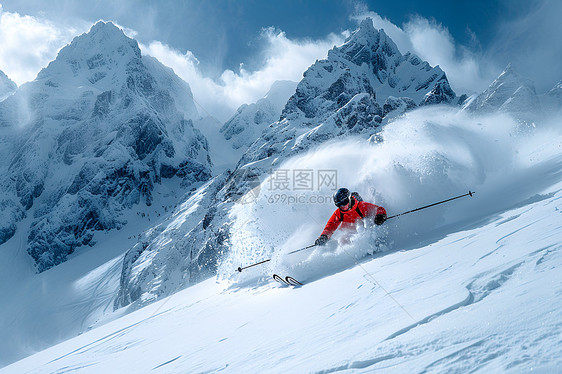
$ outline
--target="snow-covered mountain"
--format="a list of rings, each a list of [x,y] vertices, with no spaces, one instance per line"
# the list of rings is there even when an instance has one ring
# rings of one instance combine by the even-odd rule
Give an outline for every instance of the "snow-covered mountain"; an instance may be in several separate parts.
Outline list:
[[[272,123],[278,120],[287,100],[294,94],[297,84],[296,82],[288,81],[275,81],[268,93],[265,97],[252,104],[245,104],[239,107],[235,115],[224,124],[220,131],[224,136],[226,140],[230,141],[234,149],[246,148],[257,139],[259,138],[266,127]]]
[[[464,108],[470,112],[485,113],[503,112],[512,115],[516,118],[526,123],[532,123],[542,119],[543,113],[539,98],[536,92],[533,82],[521,75],[509,64],[506,68],[499,76],[484,92],[466,103]]]
[[[2,101],[16,91],[17,87],[16,83],[11,80],[4,72],[0,71],[0,101]]]
[[[258,188],[271,171],[289,158],[330,139],[343,136],[360,134],[366,139],[380,130],[380,126],[404,112],[420,106],[451,103],[456,96],[450,87],[445,74],[439,67],[433,67],[411,54],[402,55],[394,43],[383,31],[374,29],[372,19],[366,19],[344,44],[329,51],[327,59],[316,62],[306,71],[295,92],[288,100],[278,121],[269,124],[257,140],[248,138],[257,134],[249,129],[263,127],[266,121],[256,127],[253,118],[260,105],[244,107],[222,128],[227,136],[242,135],[242,140],[233,140],[240,145],[251,144],[234,169],[217,178],[198,194],[179,207],[160,229],[145,233],[143,241],[129,251],[125,259],[117,308],[130,304],[142,305],[216,273],[217,261],[230,250],[231,226],[230,212],[235,203],[259,193]]]
[[[432,104],[451,103],[456,96],[450,87],[445,73],[438,67],[432,67],[411,53],[401,54],[393,41],[385,34],[384,30],[375,30],[371,18],[366,18],[341,47],[335,47],[329,51],[327,59],[316,62],[304,73],[304,77],[297,87],[296,93],[289,99],[283,111],[281,120],[273,124],[261,138],[251,146],[240,162],[240,166],[269,158],[272,165],[289,156],[305,150],[318,143],[344,135],[357,134],[371,135],[377,131],[378,127],[406,111],[425,105]]]
[[[95,231],[121,229],[127,223],[122,214],[137,205],[148,206],[154,202],[153,189],[165,179],[179,178],[185,191],[209,179],[211,166],[205,137],[193,127],[191,120],[197,113],[188,85],[154,58],[142,56],[136,41],[125,36],[123,32],[111,23],[97,22],[89,32],[78,37],[60,51],[56,59],[40,72],[35,80],[22,86],[11,96],[0,103],[0,134],[3,151],[0,166],[3,195],[0,199],[3,218],[0,229],[0,244],[13,235],[20,220],[19,230],[28,230],[27,250],[36,262],[38,271],[43,271],[62,262],[79,247],[93,244]]]
[[[409,109],[421,105],[451,102],[456,96],[450,87],[445,74],[439,67],[432,67],[426,62],[411,53],[401,54],[396,45],[383,30],[375,30],[371,19],[367,18],[361,24],[358,30],[351,35],[342,46],[336,47],[329,51],[327,59],[319,61],[311,66],[304,74],[304,79],[300,82],[296,93],[287,104],[282,117],[292,120],[298,119],[310,126],[315,126],[325,121],[336,112],[352,102],[353,97],[357,102],[367,94],[368,102],[373,106],[370,110],[372,116],[380,116],[371,121],[378,123],[391,112],[396,109],[396,104],[402,97],[409,105]],[[354,123],[347,122],[346,125],[351,128]]]

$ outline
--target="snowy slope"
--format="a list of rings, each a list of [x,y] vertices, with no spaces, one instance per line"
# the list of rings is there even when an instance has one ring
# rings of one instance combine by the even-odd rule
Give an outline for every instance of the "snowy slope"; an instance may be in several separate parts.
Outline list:
[[[232,238],[232,255],[221,263],[219,278],[210,279],[127,315],[127,307],[112,313],[100,313],[97,328],[0,370],[4,373],[69,371],[96,372],[332,372],[351,370],[358,372],[498,372],[556,371],[561,362],[562,313],[558,305],[562,292],[561,263],[562,235],[560,215],[562,211],[562,135],[557,121],[531,133],[516,134],[517,123],[504,115],[473,118],[453,109],[427,109],[414,111],[381,132],[384,143],[372,144],[351,140],[337,145],[327,144],[303,156],[288,160],[284,166],[320,167],[323,163],[358,164],[362,169],[342,172],[343,183],[362,192],[368,200],[383,204],[391,215],[474,189],[477,195],[388,221],[383,227],[361,229],[349,245],[331,246],[290,256],[282,254],[314,239],[333,208],[331,202],[303,207],[269,203],[261,193],[251,204],[238,204],[232,215],[233,226],[245,228]],[[303,288],[280,289],[269,278],[273,272],[290,274],[307,283]],[[271,257],[275,260],[238,275],[236,267]],[[248,223],[247,214],[259,210],[259,217]],[[178,210],[189,213],[190,203]],[[158,279],[173,286],[173,279]],[[75,311],[74,319],[82,316],[82,311]],[[261,240],[261,247],[251,246]]]
[[[561,146],[559,138],[547,144],[549,154],[538,150],[527,155],[542,160],[536,167],[555,175],[546,186],[533,182],[508,210],[494,203],[502,190],[480,190],[473,200],[463,202],[455,208],[497,211],[458,223],[447,233],[443,230],[429,234],[424,233],[407,247],[376,255],[361,261],[358,267],[340,251],[323,253],[316,251],[309,256],[327,272],[303,287],[295,289],[280,288],[262,278],[246,286],[211,279],[128,315],[2,369],[0,373],[33,373],[75,371],[84,373],[115,372],[150,372],[173,373],[198,372],[326,373],[343,371],[392,373],[443,372],[556,372],[562,362],[562,312],[558,306],[562,289],[562,226],[562,185],[559,181],[562,160],[555,148]],[[518,177],[531,177],[534,171],[530,168]],[[328,270],[334,258],[339,258],[337,267]],[[262,269],[253,275],[270,274]],[[400,228],[400,219],[390,224]]]
[[[172,184],[155,185],[154,198],[160,204],[149,207],[138,205],[122,216],[130,223],[121,229],[105,232],[99,231],[94,233],[95,246],[85,248],[70,255],[68,261],[39,274],[31,257],[26,252],[27,242],[25,226],[29,226],[32,216],[19,223],[25,229],[20,229],[12,238],[2,245],[0,252],[0,294],[2,298],[0,305],[0,336],[11,338],[0,340],[0,367],[77,335],[87,330],[104,315],[112,312],[114,301],[118,290],[124,252],[141,240],[139,232],[158,224],[182,197],[181,181],[177,180]]]

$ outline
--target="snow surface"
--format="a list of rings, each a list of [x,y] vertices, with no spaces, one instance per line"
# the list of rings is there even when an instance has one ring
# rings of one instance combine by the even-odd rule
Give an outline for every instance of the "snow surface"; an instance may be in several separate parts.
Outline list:
[[[98,321],[88,332],[0,369],[0,373],[105,372],[293,372],[297,373],[366,372],[557,372],[562,360],[562,274],[559,269],[562,263],[562,132],[558,121],[530,132],[519,133],[517,123],[505,115],[474,118],[451,108],[426,108],[413,111],[385,128],[376,142],[360,140],[326,144],[286,161],[285,167],[317,168],[329,163],[340,170],[339,182],[360,191],[365,199],[384,205],[391,215],[473,190],[477,195],[387,221],[381,228],[360,228],[347,245],[332,245],[287,256],[285,252],[311,242],[333,209],[330,203],[302,206],[269,203],[262,194],[252,204],[238,205],[232,213],[233,225],[241,228],[233,239],[231,256],[221,263],[219,275],[127,315],[126,307],[111,314],[107,301],[83,308],[65,309],[70,323],[94,312]],[[99,282],[103,273],[115,277],[111,269],[119,254],[106,255],[87,277],[92,279],[75,279],[73,286],[86,288],[97,283],[100,296],[114,290],[114,281]],[[49,293],[53,308],[62,303],[69,288],[43,290],[34,283],[26,289],[17,289],[10,302],[24,304],[42,292]],[[293,276],[307,284],[297,289],[281,288],[269,278],[273,271]],[[59,266],[41,275],[54,277],[43,286],[66,282]],[[239,274],[236,267],[271,257],[275,260]],[[62,266],[79,266],[89,252],[77,254]],[[17,273],[21,258],[13,257],[10,266]],[[48,320],[36,315],[30,329]],[[22,349],[22,342],[14,341],[7,350]],[[7,287],[18,282],[8,276]]]
[[[77,335],[89,329],[99,318],[112,312],[122,270],[122,261],[125,251],[141,239],[139,232],[158,223],[180,198],[179,194],[181,181],[176,178],[173,184],[157,185],[154,192],[156,204],[150,207],[141,204],[136,206],[123,217],[130,223],[120,230],[109,232],[96,232],[94,238],[99,244],[69,256],[69,261],[37,275],[33,260],[26,252],[25,226],[31,224],[30,217],[19,223],[20,227],[15,236],[3,245],[0,251],[0,294],[2,298],[0,313],[0,336],[11,338],[0,340],[0,367]]]
[[[8,97],[16,91],[17,87],[17,86],[4,72],[0,71],[0,101],[2,101]]]

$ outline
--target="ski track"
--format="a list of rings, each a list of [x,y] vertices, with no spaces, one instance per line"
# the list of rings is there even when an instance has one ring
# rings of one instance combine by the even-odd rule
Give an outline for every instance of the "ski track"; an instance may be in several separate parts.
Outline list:
[[[86,363],[84,364],[65,367],[53,372],[52,374],[61,374],[74,372],[78,372],[83,369],[93,366],[97,365],[97,363]]]
[[[163,363],[153,368],[152,370],[155,370],[161,367],[171,363],[177,360],[182,357],[181,355],[177,357]]]
[[[382,341],[388,341],[396,338],[408,332],[413,329],[430,322],[434,319],[463,307],[469,306],[482,300],[494,290],[504,284],[523,263],[518,263],[501,272],[494,274],[491,278],[478,276],[467,286],[468,296],[462,301],[452,305],[436,313],[430,315],[415,323],[397,331]],[[323,373],[330,373],[352,369],[364,369],[384,361],[397,358],[397,355],[385,355],[387,356],[377,357],[372,359],[352,362],[346,365],[333,368],[317,372],[318,374]],[[481,346],[484,341],[479,340],[433,363],[425,368],[421,373],[426,373],[431,367],[439,365],[440,362],[444,362],[453,358],[460,360],[459,356],[464,352],[473,348]],[[481,287],[474,286],[474,283],[486,283]]]

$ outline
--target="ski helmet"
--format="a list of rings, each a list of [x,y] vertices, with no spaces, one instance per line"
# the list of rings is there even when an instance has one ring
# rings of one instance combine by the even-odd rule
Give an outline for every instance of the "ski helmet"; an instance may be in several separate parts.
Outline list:
[[[335,192],[333,196],[334,202],[337,207],[343,206],[350,203],[350,191],[346,188],[340,188]]]

